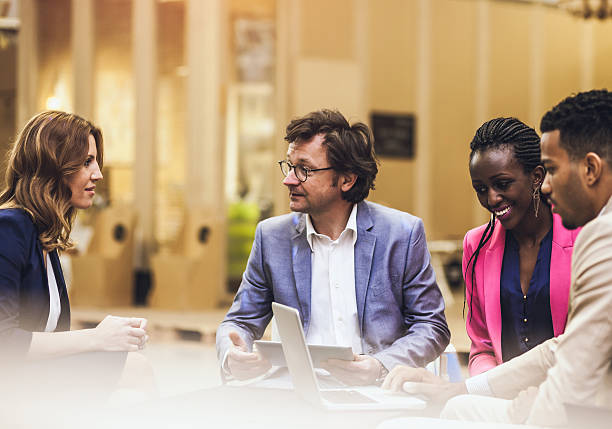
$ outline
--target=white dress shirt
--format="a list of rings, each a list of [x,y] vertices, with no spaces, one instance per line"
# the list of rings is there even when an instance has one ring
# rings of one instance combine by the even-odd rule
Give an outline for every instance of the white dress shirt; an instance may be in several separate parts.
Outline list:
[[[57,284],[49,254],[47,252],[46,259],[47,276],[48,282],[50,303],[48,320],[45,328],[45,332],[52,332],[56,329],[61,311],[61,306]]]
[[[332,241],[328,236],[316,232],[308,215],[306,219],[307,239],[311,249],[311,317],[306,339],[309,344],[315,344],[351,346],[354,353],[362,353],[361,337],[356,302],[354,262],[354,246],[357,239],[357,225],[356,221],[357,205],[355,204],[352,210],[345,228],[338,238]]]

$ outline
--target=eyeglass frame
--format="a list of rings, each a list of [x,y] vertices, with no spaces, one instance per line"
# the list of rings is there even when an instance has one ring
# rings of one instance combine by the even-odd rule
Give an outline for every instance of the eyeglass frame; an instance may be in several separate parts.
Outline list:
[[[314,169],[304,166],[300,164],[294,165],[290,161],[286,160],[279,160],[278,163],[282,173],[284,177],[288,177],[292,170],[294,170],[294,173],[297,179],[302,183],[306,182],[309,176],[310,178],[310,173],[314,172],[335,169],[332,167],[318,168]],[[298,167],[305,171],[305,177],[303,181],[299,176],[296,171],[297,166]],[[283,168],[284,163],[290,168],[285,175]]]

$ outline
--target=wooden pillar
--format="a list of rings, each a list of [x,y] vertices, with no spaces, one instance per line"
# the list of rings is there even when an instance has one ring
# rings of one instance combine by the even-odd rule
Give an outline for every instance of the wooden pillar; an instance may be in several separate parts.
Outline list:
[[[369,106],[371,105],[369,99],[369,43],[369,25],[368,18],[370,1],[364,0],[354,0],[354,6],[355,10],[353,26],[354,26],[353,57],[358,64],[360,86],[359,90],[359,107],[356,120],[369,124]]]
[[[419,0],[418,7],[419,11],[417,57],[416,67],[417,85],[416,97],[417,119],[416,127],[417,131],[414,186],[415,204],[415,214],[423,219],[426,230],[431,234],[431,197],[432,193],[430,176],[431,172],[431,120],[432,56],[432,39],[433,25],[432,6],[429,0]]]
[[[89,120],[93,121],[94,99],[94,60],[95,42],[94,37],[93,0],[79,0],[71,2],[71,37],[73,88],[73,99],[74,113],[80,115]]]
[[[38,62],[37,53],[38,49],[37,38],[37,29],[38,25],[35,4],[35,0],[21,0],[19,13],[20,19],[20,26],[18,36],[17,71],[17,102],[16,129],[21,130],[28,120],[33,116],[36,111],[36,100],[37,84]]]
[[[580,53],[581,51],[580,72],[580,87],[581,91],[588,91],[594,89],[595,53],[595,43],[594,30],[593,26],[594,24],[592,20],[584,20],[580,22],[582,33],[581,46]]]
[[[220,208],[223,201],[223,178],[222,174],[223,144],[220,140],[219,126],[220,116],[219,96],[220,78],[219,72],[221,52],[220,33],[221,7],[220,0],[187,0],[187,59],[189,71],[187,86],[187,186],[188,192],[186,199],[189,206],[204,206]]]
[[[477,32],[477,67],[476,72],[475,116],[476,120],[474,132],[486,121],[490,119],[490,108],[489,104],[490,92],[490,86],[491,50],[490,41],[491,37],[490,16],[490,6],[488,0],[479,0],[478,7],[477,23],[478,27]],[[473,227],[487,222],[489,215],[482,207],[479,203],[474,192],[473,196],[472,217],[472,221]]]
[[[538,132],[540,120],[545,110],[543,98],[544,67],[545,67],[543,54],[544,50],[544,29],[542,24],[546,11],[541,5],[534,5],[532,9],[530,27],[530,49],[529,53],[530,57],[530,73],[528,94],[529,100],[529,111],[528,120]]]
[[[299,2],[295,0],[277,0],[276,7],[276,45],[275,104],[276,110],[275,114],[276,124],[275,134],[276,152],[278,159],[284,159],[288,146],[284,140],[285,129],[291,118],[294,110],[294,104],[292,86],[293,82],[291,78],[294,74],[294,66],[299,48]],[[280,215],[288,212],[288,193],[285,187],[281,185],[274,187],[274,215]],[[279,183],[283,180],[279,170]]]
[[[227,257],[226,252],[226,230],[225,225],[226,213],[224,193],[224,143],[221,132],[220,105],[219,106],[221,81],[220,71],[223,61],[223,42],[222,21],[227,19],[222,0],[186,0],[186,32],[187,64],[189,71],[187,82],[187,104],[186,127],[187,131],[186,188],[186,204],[188,209],[195,210],[203,209],[215,217],[210,219],[210,240],[207,269],[209,275],[201,280],[201,287],[210,290],[212,299],[225,289]]]
[[[133,39],[133,66],[135,101],[135,134],[133,175],[134,185],[134,203],[138,217],[135,248],[135,262],[136,268],[145,270],[149,269],[149,259],[153,254],[154,238],[155,197],[154,193],[156,180],[156,95],[157,61],[156,42],[157,38],[156,25],[156,0],[138,0],[133,2],[133,19],[132,23]]]

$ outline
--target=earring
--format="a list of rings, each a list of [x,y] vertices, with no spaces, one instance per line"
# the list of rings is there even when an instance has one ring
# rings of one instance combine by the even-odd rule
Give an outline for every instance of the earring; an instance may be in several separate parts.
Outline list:
[[[532,195],[533,200],[534,204],[535,217],[537,218],[541,199],[540,198],[540,188],[536,187]]]

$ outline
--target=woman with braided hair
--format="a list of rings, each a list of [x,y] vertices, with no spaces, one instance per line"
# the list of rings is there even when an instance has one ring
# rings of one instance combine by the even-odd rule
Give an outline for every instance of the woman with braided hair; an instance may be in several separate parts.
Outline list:
[[[562,226],[560,217],[552,212],[550,205],[540,189],[546,173],[540,159],[540,138],[534,130],[515,118],[497,118],[486,122],[478,129],[470,145],[469,167],[472,184],[481,205],[491,213],[491,220],[486,224],[467,232],[463,245],[463,265],[468,311],[466,322],[467,331],[472,341],[468,365],[471,376],[482,373],[529,350],[547,339],[563,333],[567,316],[570,279],[571,254],[578,231],[569,231]]]

